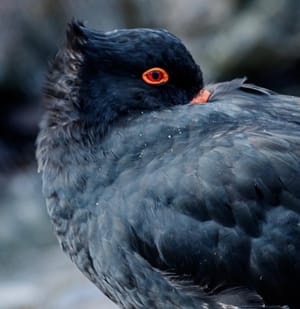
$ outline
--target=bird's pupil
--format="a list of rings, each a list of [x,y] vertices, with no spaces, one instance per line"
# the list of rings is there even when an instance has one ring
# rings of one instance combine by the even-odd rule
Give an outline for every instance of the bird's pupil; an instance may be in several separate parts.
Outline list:
[[[156,71],[155,71],[151,73],[151,75],[154,80],[158,80],[160,77],[160,72]]]

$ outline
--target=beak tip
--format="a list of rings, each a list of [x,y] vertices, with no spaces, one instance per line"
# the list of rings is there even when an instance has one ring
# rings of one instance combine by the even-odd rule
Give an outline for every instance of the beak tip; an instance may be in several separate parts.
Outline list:
[[[206,89],[205,90],[204,88],[200,90],[198,94],[194,97],[190,103],[193,104],[205,104],[209,99],[211,95],[211,92]]]

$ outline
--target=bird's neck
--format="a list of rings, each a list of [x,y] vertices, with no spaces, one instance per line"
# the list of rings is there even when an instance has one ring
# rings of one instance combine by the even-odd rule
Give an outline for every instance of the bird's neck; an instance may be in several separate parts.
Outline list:
[[[42,173],[44,191],[46,195],[50,194],[49,189],[55,190],[60,188],[64,188],[64,190],[78,187],[82,175],[80,175],[78,167],[82,167],[84,163],[91,160],[92,154],[85,150],[91,148],[92,139],[92,135],[87,132],[76,122],[72,122],[61,125],[53,125],[47,117],[41,122],[41,130],[37,140],[37,150],[36,154],[38,162],[38,171]]]

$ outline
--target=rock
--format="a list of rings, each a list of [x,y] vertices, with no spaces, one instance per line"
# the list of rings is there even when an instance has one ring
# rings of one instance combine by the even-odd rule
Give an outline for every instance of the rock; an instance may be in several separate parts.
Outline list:
[[[16,268],[12,276],[1,274],[0,287],[0,308],[11,309],[21,309],[25,308],[32,309],[68,309],[72,308],[81,309],[90,308],[117,309],[117,307],[107,298],[91,283],[83,276],[57,246],[33,254],[28,252],[25,255],[26,259]]]

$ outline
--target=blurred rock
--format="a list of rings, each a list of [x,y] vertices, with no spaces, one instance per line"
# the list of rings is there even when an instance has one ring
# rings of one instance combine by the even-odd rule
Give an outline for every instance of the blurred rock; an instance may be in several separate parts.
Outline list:
[[[6,175],[0,175],[0,184],[1,188],[0,195],[0,216],[1,220],[0,229],[0,273],[2,268],[10,270],[21,263],[25,253],[34,250],[38,250],[56,242],[53,235],[46,211],[45,203],[41,191],[41,181],[39,176],[36,171],[36,165],[18,171],[17,173]]]
[[[65,8],[62,1],[56,1],[54,6],[52,1],[40,1],[26,0],[22,1],[14,0],[2,0],[0,4],[0,26],[2,30],[0,34],[0,95],[1,99],[0,128],[0,173],[8,173],[22,165],[32,162],[34,158],[34,142],[40,117],[38,105],[40,100],[45,68],[50,56],[55,53],[60,40],[63,36],[61,29],[64,25],[66,17]]]
[[[189,37],[190,45],[203,67],[209,81],[223,80],[246,76],[252,82],[279,92],[290,94],[300,95],[300,75],[298,74],[300,65],[300,55],[299,51],[300,43],[300,2],[292,0],[268,0],[246,1],[241,6],[239,1],[231,2],[235,7],[221,24],[216,18],[215,24],[203,34]]]
[[[63,253],[62,253],[56,245],[55,249],[51,247],[36,254],[27,254],[25,259],[15,269],[14,275],[1,274],[0,285],[0,308],[7,309],[68,309],[72,308],[77,309],[94,309],[98,308],[109,309],[117,309],[117,307],[107,298],[91,283],[84,277]]]

